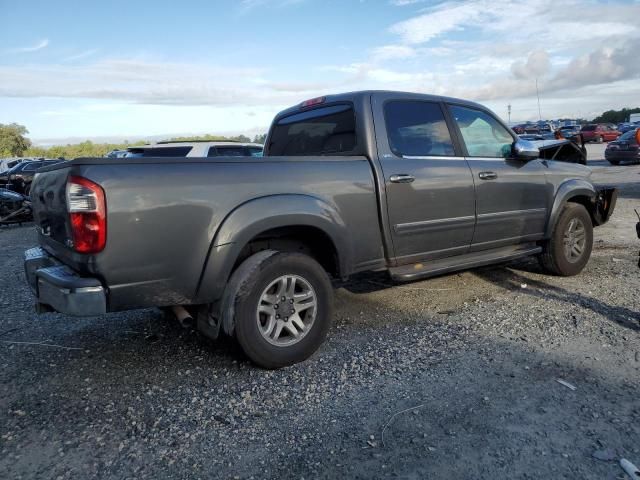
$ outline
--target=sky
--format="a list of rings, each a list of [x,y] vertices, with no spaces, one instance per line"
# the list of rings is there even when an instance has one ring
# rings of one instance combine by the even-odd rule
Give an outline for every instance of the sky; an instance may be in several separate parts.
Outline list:
[[[86,139],[136,139],[160,135],[264,133],[276,112],[309,98],[332,93],[368,89],[412,91],[465,98],[485,104],[508,121],[507,105],[511,105],[511,121],[538,120],[537,79],[542,118],[575,117],[592,118],[605,110],[640,106],[640,0],[532,0],[516,3],[504,0],[439,1],[419,0],[183,0],[179,1],[141,0],[80,1],[64,0],[0,0],[0,123],[16,122],[25,125],[36,144],[53,144]]]

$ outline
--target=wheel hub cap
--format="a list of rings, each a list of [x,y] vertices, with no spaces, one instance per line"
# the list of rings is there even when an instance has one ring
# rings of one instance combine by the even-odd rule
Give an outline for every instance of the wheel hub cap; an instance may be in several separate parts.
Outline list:
[[[265,340],[274,346],[290,346],[300,341],[310,330],[316,318],[317,304],[316,294],[310,283],[302,277],[295,275],[283,275],[276,279],[267,286],[260,297],[257,309],[256,317],[258,329]]]
[[[573,264],[581,259],[586,245],[586,230],[582,221],[578,218],[572,218],[568,224],[563,238],[565,258]]]

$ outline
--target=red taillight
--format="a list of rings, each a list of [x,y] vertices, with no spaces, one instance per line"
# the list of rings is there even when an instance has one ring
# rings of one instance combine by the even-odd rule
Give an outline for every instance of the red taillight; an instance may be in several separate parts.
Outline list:
[[[98,253],[104,249],[106,242],[106,205],[104,191],[99,185],[83,177],[71,176],[68,180],[66,190],[67,205],[70,217],[73,240],[73,248],[80,253]]]
[[[305,101],[301,103],[301,108],[306,108],[324,103],[325,101],[325,97],[318,97],[316,98],[310,99]]]

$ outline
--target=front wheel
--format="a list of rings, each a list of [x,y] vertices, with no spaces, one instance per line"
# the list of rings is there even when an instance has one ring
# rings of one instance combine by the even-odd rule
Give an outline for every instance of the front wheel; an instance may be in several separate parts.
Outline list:
[[[608,159],[608,161],[611,165],[615,165],[616,166],[620,164],[620,162],[621,161],[617,160]]]
[[[558,218],[550,239],[542,243],[543,251],[540,257],[541,264],[546,271],[552,274],[563,276],[573,276],[581,272],[589,260],[593,243],[593,225],[589,214],[583,205],[574,203],[567,203]]]
[[[279,368],[303,361],[315,352],[325,339],[331,323],[333,291],[328,275],[319,263],[309,256],[301,253],[275,252],[271,255],[263,257],[254,262],[251,257],[244,262],[255,263],[251,275],[247,275],[236,292],[234,321],[236,337],[245,354],[256,364],[265,368]]]

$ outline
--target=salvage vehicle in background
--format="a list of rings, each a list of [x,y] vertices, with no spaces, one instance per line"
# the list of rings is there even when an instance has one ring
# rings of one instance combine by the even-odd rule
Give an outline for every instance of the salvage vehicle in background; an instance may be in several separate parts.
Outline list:
[[[605,124],[587,124],[582,127],[580,131],[585,141],[600,143],[616,140],[621,135],[619,131]]]
[[[570,139],[579,135],[581,131],[581,127],[578,125],[567,125],[569,126],[564,126],[560,127],[560,131],[563,137],[567,139]]]
[[[640,122],[638,123],[622,123],[618,125],[617,129],[623,134],[631,130],[635,130],[640,127]]]
[[[592,252],[593,228],[606,222],[615,207],[616,189],[592,185],[587,167],[539,158],[539,149],[518,137],[494,113],[479,104],[459,99],[400,92],[364,91],[315,98],[280,112],[275,118],[267,136],[263,158],[218,156],[184,161],[184,157],[82,158],[49,167],[35,177],[32,193],[40,246],[25,252],[25,275],[36,296],[38,309],[85,316],[145,307],[171,307],[184,324],[193,319],[199,331],[213,339],[222,331],[236,337],[247,356],[261,367],[276,368],[305,360],[321,345],[330,327],[333,295],[331,278],[339,282],[356,273],[386,270],[395,281],[410,281],[528,256],[538,256],[546,272],[558,275],[577,275],[586,265]]]
[[[616,140],[609,143],[605,150],[605,159],[613,165],[618,165],[623,162],[628,162],[633,164],[640,163],[640,128],[628,131],[622,135]]]
[[[4,188],[0,188],[0,225],[15,224],[19,224],[29,222],[33,220],[31,204],[27,196],[8,190]]]
[[[122,158],[126,156],[127,154],[127,150],[113,150],[104,155],[107,158]]]
[[[29,196],[32,182],[35,174],[38,169],[48,166],[56,164],[61,162],[61,160],[37,160],[35,161],[23,161],[15,165],[15,166],[4,172],[0,173],[0,186],[3,186],[10,190]]]
[[[216,157],[220,156],[235,157],[262,157],[263,145],[254,143],[245,143],[230,141],[190,141],[186,142],[168,141],[164,141],[149,145],[132,147],[128,148],[125,157],[129,158],[136,157]]]

